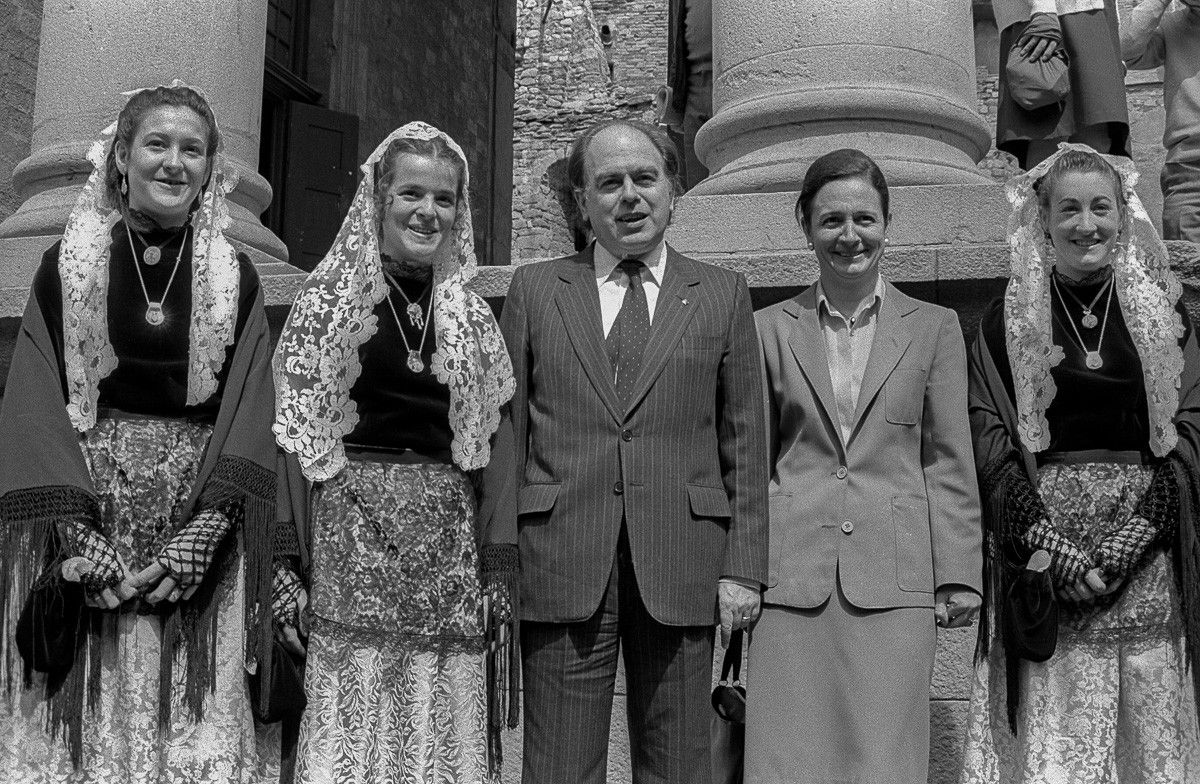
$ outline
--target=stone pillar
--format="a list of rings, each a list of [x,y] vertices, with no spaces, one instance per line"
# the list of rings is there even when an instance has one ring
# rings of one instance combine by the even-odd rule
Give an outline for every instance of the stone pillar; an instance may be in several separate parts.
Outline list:
[[[990,134],[977,113],[971,5],[960,0],[838,0],[713,0],[714,38],[714,117],[702,128],[696,140],[697,152],[713,174],[689,193],[710,195],[798,189],[809,163],[822,154],[841,147],[858,147],[874,157],[893,185],[973,184],[987,181],[973,166],[989,149]]]
[[[232,195],[230,237],[260,263],[286,260],[286,247],[257,219],[273,197],[270,185],[257,172],[267,0],[229,0],[219,3],[197,3],[186,0],[44,0],[30,155],[13,172],[14,187],[24,202],[0,227],[0,306],[11,312],[13,300],[20,300],[42,252],[60,236],[70,210],[91,168],[85,157],[90,145],[123,104],[122,92],[180,79],[201,89],[211,102],[223,135],[226,155],[240,171],[240,183]]]

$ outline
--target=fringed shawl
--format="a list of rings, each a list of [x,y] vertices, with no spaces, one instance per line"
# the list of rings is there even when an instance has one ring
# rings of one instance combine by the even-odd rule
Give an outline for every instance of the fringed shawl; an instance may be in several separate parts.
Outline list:
[[[5,690],[14,687],[16,666],[12,627],[34,580],[47,566],[56,521],[72,517],[98,527],[98,501],[77,434],[68,415],[61,334],[54,333],[35,293],[31,292],[17,341],[0,412],[0,551],[4,613],[0,614],[0,646]],[[199,510],[211,507],[240,508],[245,556],[247,660],[249,667],[271,667],[271,544],[274,531],[276,500],[276,450],[270,428],[275,404],[270,369],[271,343],[257,278],[251,275],[256,290],[234,347],[213,431],[196,481],[176,528],[182,527]],[[160,721],[167,721],[171,708],[168,698],[174,650],[182,646],[188,663],[187,709],[195,719],[203,715],[204,692],[213,690],[212,629],[217,612],[213,592],[220,580],[219,563],[215,563],[195,596],[170,609],[164,622]],[[45,696],[51,700],[51,732],[65,731],[78,764],[83,689],[62,689]],[[74,670],[98,673],[99,667],[77,660]]]

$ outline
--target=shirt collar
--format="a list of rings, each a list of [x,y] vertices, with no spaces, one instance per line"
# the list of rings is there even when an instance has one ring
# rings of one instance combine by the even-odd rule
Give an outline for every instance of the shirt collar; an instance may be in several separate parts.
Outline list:
[[[857,312],[851,316],[857,320],[861,315],[870,310],[876,309],[882,302],[886,293],[886,285],[883,278],[878,276],[873,296],[861,304]],[[815,285],[819,311],[822,315],[829,316],[837,312],[827,298],[819,278]],[[844,314],[837,313],[845,320]]]
[[[660,287],[664,278],[667,258],[666,244],[664,239],[656,247],[640,257],[645,265],[649,277],[643,277],[643,282],[651,282]],[[603,283],[613,277],[616,272],[616,268],[620,260],[599,243],[594,241],[593,265],[598,285]]]

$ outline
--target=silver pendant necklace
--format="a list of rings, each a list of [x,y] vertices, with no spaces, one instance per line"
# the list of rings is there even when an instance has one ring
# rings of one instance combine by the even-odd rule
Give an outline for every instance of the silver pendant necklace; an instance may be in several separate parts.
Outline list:
[[[161,297],[156,302],[150,299],[141,268],[137,261],[137,253],[129,225],[126,220],[125,226],[130,247],[134,257],[135,267],[147,307],[144,316],[145,321],[152,326],[161,326],[165,320],[163,304],[169,292],[181,262],[183,250],[187,243],[190,224],[185,227],[183,239],[176,257],[175,263]],[[161,256],[161,250],[157,247],[149,246],[145,255],[149,258],[151,250],[157,251],[153,263],[147,259],[146,263],[150,265],[157,264]]]
[[[1090,329],[1096,327],[1099,321],[1093,311],[1099,300],[1113,284],[1114,278],[1110,276],[1105,284],[1097,292],[1090,304],[1085,305],[1076,295],[1068,285],[1066,288],[1067,293],[1075,303],[1079,305],[1082,311],[1082,315],[1080,319],[1080,324],[1085,328]]]
[[[389,287],[386,298],[404,345],[406,353],[406,365],[414,374],[422,372],[425,367],[421,354],[428,332],[429,325],[432,320],[432,297],[430,301],[430,313],[428,318],[423,318],[424,314],[417,303],[412,302],[402,290],[401,294],[409,304],[406,313],[412,320],[412,308],[416,307],[422,316],[421,337],[419,344],[414,348],[409,344],[399,317],[391,296],[391,287]],[[385,270],[385,275],[398,290],[400,288]],[[432,286],[432,278],[426,290],[430,290]],[[417,327],[417,322],[413,319],[413,325]],[[424,297],[424,292],[417,301]]]
[[[1103,365],[1103,359],[1100,353],[1105,333],[1111,305],[1113,285],[1109,285],[1107,289],[1108,293],[1102,325],[1095,350],[1089,350],[1084,343],[1081,335],[1072,318],[1067,313],[1067,321],[1071,328],[1078,345],[1085,355],[1084,360],[1086,367],[1093,370],[1099,370]],[[1053,286],[1065,313],[1067,308],[1059,285],[1056,278],[1052,277]]]

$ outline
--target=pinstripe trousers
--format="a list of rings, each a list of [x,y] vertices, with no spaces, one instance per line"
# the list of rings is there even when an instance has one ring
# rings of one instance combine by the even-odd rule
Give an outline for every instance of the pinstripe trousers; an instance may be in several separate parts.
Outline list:
[[[523,622],[521,634],[524,684],[524,717],[523,784],[605,784],[610,722],[619,651],[624,657],[627,685],[627,711],[634,784],[697,784],[710,779],[709,734],[713,630],[711,626],[669,626],[659,623],[646,611],[638,586],[623,524],[609,583],[599,607],[591,617],[576,623]]]

